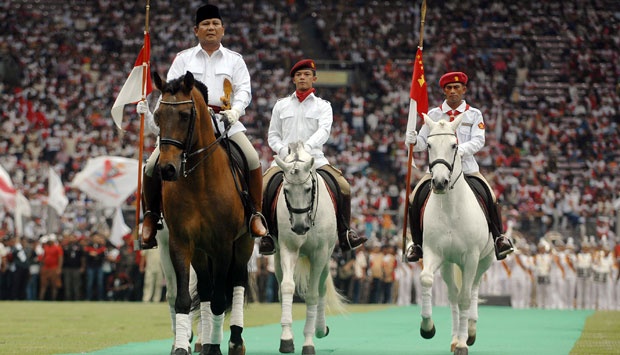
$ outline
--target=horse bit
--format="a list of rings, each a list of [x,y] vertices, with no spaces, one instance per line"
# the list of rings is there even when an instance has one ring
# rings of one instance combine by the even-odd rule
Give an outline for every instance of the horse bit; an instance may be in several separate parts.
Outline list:
[[[451,163],[444,159],[435,159],[429,164],[429,168],[431,175],[433,174],[432,170],[435,165],[440,164],[444,165],[448,168],[450,181],[452,181],[452,174],[458,151],[457,148],[454,152],[453,158]],[[453,189],[455,184],[463,173],[462,168],[460,173],[452,183],[449,188],[449,190]],[[435,136],[445,135],[456,136],[456,134],[446,133],[439,133],[433,134],[428,136],[428,138]]]

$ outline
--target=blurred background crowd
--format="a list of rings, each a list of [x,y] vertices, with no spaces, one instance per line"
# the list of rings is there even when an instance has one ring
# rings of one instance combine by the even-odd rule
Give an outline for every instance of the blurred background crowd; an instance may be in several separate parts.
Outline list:
[[[437,79],[448,70],[466,71],[470,79],[466,101],[482,111],[487,127],[486,147],[476,155],[483,173],[492,184],[504,210],[505,225],[515,239],[520,254],[535,258],[545,240],[552,255],[571,239],[576,251],[613,249],[619,232],[620,86],[620,8],[615,0],[579,0],[574,2],[453,0],[428,3],[424,37],[424,61],[431,108],[443,100]],[[32,263],[44,270],[45,245],[75,244],[88,255],[105,250],[102,265],[109,263],[98,282],[99,271],[92,271],[91,288],[86,287],[88,271],[83,272],[82,299],[105,299],[109,276],[124,272],[128,280],[110,283],[131,283],[139,292],[141,254],[132,252],[131,242],[119,247],[106,242],[113,212],[102,208],[79,189],[66,188],[69,206],[53,225],[47,203],[48,167],[55,168],[66,187],[91,157],[106,155],[145,159],[153,148],[154,137],[145,137],[144,156],[138,158],[139,120],[133,105],[126,106],[124,132],[116,129],[109,111],[134,62],[143,40],[145,6],[142,2],[61,0],[8,0],[0,4],[0,116],[0,163],[32,206],[32,216],[25,219],[23,235],[15,235],[14,212],[5,206],[0,207],[4,279],[17,268],[11,245],[18,243],[38,255]],[[252,77],[253,100],[242,119],[266,169],[273,158],[265,138],[274,101],[294,90],[287,73],[293,63],[309,56],[318,63],[318,95],[332,102],[335,121],[325,153],[332,164],[341,169],[352,184],[353,226],[370,239],[362,253],[370,266],[372,249],[391,250],[400,265],[401,242],[407,154],[404,142],[413,59],[419,40],[420,2],[309,0],[253,1],[233,0],[219,4],[226,29],[223,45],[242,54]],[[151,57],[152,70],[164,75],[177,52],[196,44],[192,29],[195,9],[203,3],[199,0],[151,1],[150,11]],[[322,74],[334,71],[347,72],[346,84],[321,83]],[[416,152],[412,184],[426,171],[426,154]],[[135,201],[131,196],[123,206],[129,226],[134,225]],[[334,256],[337,267],[356,259],[356,254]],[[360,301],[378,301],[368,290]],[[365,268],[364,279],[373,280],[370,267]],[[139,300],[142,296],[126,292],[123,297]],[[13,297],[4,284],[3,298]],[[618,274],[614,263],[608,277]],[[262,294],[266,294],[266,281],[260,284]],[[379,289],[369,282],[364,289]],[[63,291],[58,297],[72,299]],[[51,288],[43,297],[52,298]]]

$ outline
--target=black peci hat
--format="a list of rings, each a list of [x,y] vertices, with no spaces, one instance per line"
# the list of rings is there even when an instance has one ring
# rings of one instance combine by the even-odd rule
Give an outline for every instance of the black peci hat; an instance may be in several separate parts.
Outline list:
[[[205,5],[204,5],[197,10],[196,15],[195,24],[197,27],[199,23],[206,19],[211,19],[216,18],[222,20],[218,7],[214,5],[209,4]]]

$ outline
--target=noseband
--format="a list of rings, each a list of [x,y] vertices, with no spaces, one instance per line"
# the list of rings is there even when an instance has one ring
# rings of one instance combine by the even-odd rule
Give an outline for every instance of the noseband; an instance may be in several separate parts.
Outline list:
[[[312,180],[311,196],[311,200],[309,205],[303,208],[298,208],[291,206],[289,199],[288,199],[286,191],[284,191],[284,196],[287,208],[289,212],[289,220],[292,225],[292,214],[302,214],[307,213],[309,216],[311,224],[313,227],[315,218],[312,215],[313,209],[316,216],[315,203],[318,207],[318,196],[316,192],[317,188],[317,184],[316,173],[311,172],[305,180],[300,182],[295,183],[291,181],[286,178],[286,174],[284,174],[284,180],[289,183],[298,185],[303,184],[308,181],[308,178]],[[295,167],[292,168],[295,169]]]
[[[429,163],[429,169],[432,177],[433,172],[432,170],[435,165],[440,164],[444,165],[448,168],[449,172],[449,178],[452,182],[452,175],[454,167],[455,162],[457,157],[458,149],[455,149],[454,154],[452,158],[452,162],[451,163],[444,159],[436,159]],[[437,134],[428,135],[427,139],[434,136],[446,135],[455,136],[457,135],[453,133],[439,133]],[[463,173],[462,168],[460,173],[452,183],[449,188],[451,190],[454,186],[460,177]]]
[[[194,136],[196,117],[196,111],[193,97],[191,100],[179,101],[177,102],[160,100],[160,104],[169,105],[173,105],[192,104],[190,119],[187,135],[184,143],[175,139],[160,137],[159,144],[162,145],[172,145],[182,150],[181,171],[184,177],[186,177],[197,168],[199,164],[207,158],[211,154],[207,154],[194,165],[190,168],[186,169],[187,160],[191,157],[206,151],[212,152],[218,143],[223,139],[224,135],[217,137],[213,143],[189,153],[192,143],[190,138]]]

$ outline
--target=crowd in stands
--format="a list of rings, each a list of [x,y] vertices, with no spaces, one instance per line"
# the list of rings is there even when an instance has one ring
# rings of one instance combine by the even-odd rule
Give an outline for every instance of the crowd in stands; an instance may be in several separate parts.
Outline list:
[[[486,146],[476,157],[504,207],[505,223],[521,233],[532,250],[544,234],[555,230],[579,243],[589,236],[615,244],[620,206],[620,35],[620,12],[614,0],[562,2],[452,1],[428,4],[424,36],[424,61],[431,108],[443,100],[437,79],[447,70],[464,70],[471,78],[466,99],[482,111],[487,127]],[[405,1],[230,1],[218,4],[225,15],[226,34],[222,44],[243,54],[252,78],[253,101],[242,119],[266,168],[273,156],[266,142],[266,133],[274,101],[293,90],[288,74],[291,64],[318,51],[319,86],[322,62],[336,62],[354,71],[356,80],[348,87],[318,87],[318,95],[333,102],[334,124],[326,154],[332,163],[344,171],[352,186],[354,227],[370,239],[367,248],[400,246],[407,157],[404,136],[408,114],[412,61],[419,41],[420,3]],[[128,104],[122,132],[116,128],[110,116],[111,106],[131,69],[142,44],[145,19],[143,2],[56,0],[34,3],[27,0],[12,0],[0,4],[0,163],[32,206],[32,217],[26,220],[21,240],[34,243],[49,233],[72,234],[89,246],[110,217],[78,189],[66,188],[69,205],[56,225],[49,225],[47,202],[47,167],[56,169],[66,187],[90,157],[113,155],[138,158],[139,123],[133,106]],[[194,10],[203,2],[199,0],[155,1],[150,5],[151,69],[163,75],[178,51],[196,44],[192,29]],[[300,20],[310,18],[324,48],[307,48]],[[2,205],[0,219],[5,246],[15,230],[14,211]],[[426,171],[425,153],[416,153],[412,183]],[[153,148],[155,137],[146,137],[144,160]],[[135,203],[131,197],[125,207]]]

